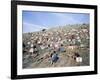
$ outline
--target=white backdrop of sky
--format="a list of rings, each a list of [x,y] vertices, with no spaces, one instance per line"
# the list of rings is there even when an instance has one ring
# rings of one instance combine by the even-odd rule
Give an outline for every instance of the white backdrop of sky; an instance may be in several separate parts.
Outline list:
[[[43,29],[48,29],[53,27],[57,27],[70,24],[72,25],[73,24],[83,24],[84,23],[89,24],[90,18],[89,14],[85,13],[69,13],[65,12],[67,13],[63,12],[65,13],[50,12],[42,12],[28,11],[24,11],[22,12],[22,16],[23,22],[22,20],[23,28],[23,33],[32,32],[39,31]]]

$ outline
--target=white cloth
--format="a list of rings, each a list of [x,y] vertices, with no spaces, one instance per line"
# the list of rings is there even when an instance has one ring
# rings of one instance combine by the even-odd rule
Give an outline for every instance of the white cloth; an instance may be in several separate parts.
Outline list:
[[[82,57],[77,57],[76,60],[76,62],[82,62]]]
[[[29,52],[33,53],[34,49],[32,48],[30,48]]]

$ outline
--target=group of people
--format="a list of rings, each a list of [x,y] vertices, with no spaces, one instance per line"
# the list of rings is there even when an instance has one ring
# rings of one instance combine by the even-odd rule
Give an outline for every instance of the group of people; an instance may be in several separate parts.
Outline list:
[[[51,53],[49,57],[51,58],[52,62],[56,62],[59,58],[59,53],[66,52],[66,48],[69,46],[74,46],[74,45],[78,46],[82,46],[81,45],[83,41],[83,39],[89,40],[89,31],[88,27],[90,26],[84,25],[80,25],[84,27],[77,28],[73,28],[69,30],[63,29],[63,28],[51,30],[43,30],[39,32],[35,32],[30,34],[31,36],[28,40],[24,39],[23,42],[23,48],[24,48],[23,50],[24,54],[26,50],[28,56],[29,55],[36,57],[41,54],[45,54],[47,51],[49,55],[49,53]],[[77,55],[79,56],[78,52]],[[44,57],[40,58],[43,59],[43,58]],[[75,54],[76,56],[76,53]]]

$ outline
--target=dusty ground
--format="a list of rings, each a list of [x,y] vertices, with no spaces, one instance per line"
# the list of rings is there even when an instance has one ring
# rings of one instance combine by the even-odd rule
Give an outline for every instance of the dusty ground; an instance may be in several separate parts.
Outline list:
[[[69,52],[69,50],[68,50],[65,52],[59,53],[59,58],[57,62],[53,64],[51,64],[51,62],[50,58],[38,60],[44,55],[42,54],[46,54],[44,53],[41,54],[35,58],[31,56],[31,57],[26,58],[24,61],[24,66],[22,67],[27,68],[40,68],[53,67],[62,67],[75,66],[84,66],[89,65],[89,50],[84,48],[80,48],[82,49],[79,49],[79,53],[82,58],[82,62],[76,62],[76,60],[75,60],[71,57],[68,56]]]

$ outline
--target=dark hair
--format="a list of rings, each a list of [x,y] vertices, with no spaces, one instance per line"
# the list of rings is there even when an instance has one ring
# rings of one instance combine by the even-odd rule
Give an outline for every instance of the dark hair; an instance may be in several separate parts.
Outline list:
[[[74,54],[76,57],[80,57],[79,53],[75,52]]]
[[[63,44],[60,45],[63,46]]]
[[[34,45],[33,48],[36,48],[36,45]]]
[[[50,44],[47,46],[50,47]]]
[[[53,51],[50,56],[51,58],[53,54],[57,52],[55,51]]]
[[[56,53],[56,51],[53,51],[53,53]]]

